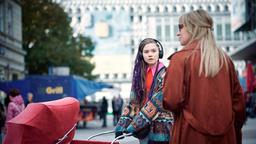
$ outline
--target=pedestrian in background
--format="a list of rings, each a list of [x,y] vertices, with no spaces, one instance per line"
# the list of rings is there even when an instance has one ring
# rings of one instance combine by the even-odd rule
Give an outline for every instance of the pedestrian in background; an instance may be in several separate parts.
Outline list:
[[[3,130],[2,129],[4,128],[5,122],[5,113],[4,104],[3,106],[2,101],[0,101],[0,144],[2,144],[2,140],[3,136],[2,134]]]
[[[27,100],[25,104],[25,106],[26,108],[28,104],[33,103],[33,93],[30,93],[30,91],[27,95]]]
[[[113,116],[113,124],[115,127],[117,123],[121,116],[123,104],[123,100],[120,95],[118,97],[114,96],[112,100],[112,104]]]
[[[10,89],[9,95],[10,101],[8,105],[6,117],[6,121],[8,121],[13,118],[15,117],[23,111],[25,107],[23,98],[22,97],[19,90],[17,89],[12,89],[11,91]]]
[[[117,105],[114,107],[117,107],[116,120],[116,124],[118,122],[121,116],[122,112],[122,110],[124,102],[122,97],[121,96],[120,94],[115,101],[115,105]]]
[[[108,103],[106,97],[104,96],[101,103],[101,109],[100,116],[101,114],[101,119],[103,119],[103,122],[102,127],[107,127],[107,117],[108,107]]]
[[[174,113],[175,121],[172,135],[171,144],[189,144],[193,143],[198,144],[241,144],[241,129],[245,119],[245,107],[242,89],[241,87],[232,61],[216,44],[213,33],[213,21],[209,14],[203,10],[196,10],[183,15],[179,19],[179,30],[177,33],[180,43],[184,47],[179,51],[169,57],[170,62],[167,71],[163,90],[164,100],[163,107]]]
[[[116,137],[125,133],[131,133],[138,138],[141,144],[168,144],[170,139],[171,139],[169,134],[171,130],[173,119],[171,113],[163,109],[162,104],[163,94],[162,96],[163,80],[166,68],[158,59],[163,57],[163,48],[160,42],[155,39],[150,38],[146,38],[140,43],[135,61],[135,64],[133,72],[132,86],[130,94],[130,101],[128,105],[124,108],[124,111],[115,129],[116,133]]]
[[[113,118],[113,125],[116,126],[117,122],[117,111],[118,109],[115,102],[117,98],[116,97],[115,95],[112,100],[112,104]]]
[[[4,99],[4,107],[6,111],[10,102],[10,97],[9,99],[8,93],[7,95]]]
[[[5,131],[6,134],[7,127],[6,123],[10,120],[15,117],[23,111],[25,107],[23,98],[22,97],[19,90],[17,89],[14,89],[10,90],[10,91],[8,95],[10,100],[10,101],[8,105],[6,116]]]

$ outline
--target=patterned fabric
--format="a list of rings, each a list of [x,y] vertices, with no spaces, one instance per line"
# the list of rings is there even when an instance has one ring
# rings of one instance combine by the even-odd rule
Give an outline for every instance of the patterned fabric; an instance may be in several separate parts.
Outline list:
[[[162,142],[169,141],[170,137],[170,131],[172,127],[173,121],[173,117],[171,113],[163,109],[162,101],[163,99],[163,95],[162,91],[163,85],[163,81],[165,73],[165,66],[158,71],[154,81],[153,82],[154,85],[152,97],[148,96],[147,101],[144,105],[140,104],[136,98],[135,92],[131,89],[130,99],[130,103],[125,108],[123,114],[120,119],[117,125],[116,130],[117,131],[123,130],[129,133],[134,133],[146,128],[146,127],[150,125],[150,129],[148,134],[146,138],[142,138],[144,139],[139,141],[142,143],[155,142]]]

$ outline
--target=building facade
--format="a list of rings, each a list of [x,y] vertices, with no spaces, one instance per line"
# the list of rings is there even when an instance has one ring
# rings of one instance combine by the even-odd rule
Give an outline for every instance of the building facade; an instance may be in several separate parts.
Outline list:
[[[233,30],[236,31],[242,32],[246,37],[246,39],[243,44],[239,46],[236,50],[232,52],[231,57],[236,60],[243,60],[247,62],[250,62],[256,66],[256,18],[255,20],[256,14],[256,0],[249,0],[243,1],[237,0],[233,0],[232,2],[232,6],[234,10],[231,14],[231,22]]]
[[[245,38],[244,34],[240,32],[234,33],[231,28],[231,0],[161,0],[163,1],[155,0],[81,0],[58,0],[65,10],[70,16],[71,20],[71,26],[73,27],[75,35],[79,33],[92,37],[99,45],[96,45],[95,61],[96,67],[94,72],[99,75],[99,80],[106,82],[118,83],[119,84],[124,82],[126,83],[131,81],[133,62],[140,41],[147,37],[157,38],[163,44],[165,55],[162,60],[166,66],[168,64],[167,57],[174,52],[180,50],[180,45],[176,35],[178,27],[179,16],[192,10],[201,9],[208,11],[213,18],[214,22],[214,33],[219,47],[220,47],[229,54],[242,44]],[[244,62],[238,62],[235,64],[239,67],[244,67]],[[117,53],[108,54],[113,48]],[[123,58],[116,56],[123,54]],[[119,53],[120,50],[126,53]],[[103,46],[99,46],[103,42]],[[114,47],[118,45],[116,49]]]
[[[22,17],[20,0],[0,0],[0,80],[14,80],[23,78],[25,74],[25,66],[24,57],[26,53],[22,48]]]

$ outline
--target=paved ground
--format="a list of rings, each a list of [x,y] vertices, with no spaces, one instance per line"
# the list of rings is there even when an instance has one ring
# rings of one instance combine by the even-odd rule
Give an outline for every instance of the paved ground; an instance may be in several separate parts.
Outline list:
[[[112,116],[108,116],[108,127],[106,128],[102,128],[102,122],[99,120],[95,120],[87,123],[87,127],[82,129],[82,128],[76,130],[76,133],[74,139],[77,140],[87,140],[90,136],[101,133],[102,132],[110,131],[114,130],[114,127],[112,121]],[[243,144],[256,144],[256,118],[252,119],[248,119],[242,130],[243,132]],[[114,133],[110,133],[112,134],[107,134],[93,138],[92,140],[107,141],[112,141],[114,138]],[[136,138],[130,137],[128,137],[119,141],[122,144],[139,144],[138,140]]]
[[[256,118],[252,119],[249,118],[246,123],[243,127],[242,131],[243,133],[243,144],[256,144]]]
[[[86,128],[78,128],[76,131],[76,133],[74,139],[77,140],[86,140],[90,137],[97,134],[104,132],[113,131],[114,129],[113,123],[112,119],[113,119],[112,115],[111,115],[107,117],[107,126],[106,128],[102,128],[102,121],[98,120],[98,119],[87,123],[87,124]],[[114,134],[115,133],[109,133],[111,134],[106,134],[92,138],[91,140],[104,141],[108,141],[110,142],[115,139]],[[125,139],[119,140],[119,143],[122,144],[128,144],[130,143],[135,144],[139,144],[139,142],[136,138],[132,137],[126,137]]]

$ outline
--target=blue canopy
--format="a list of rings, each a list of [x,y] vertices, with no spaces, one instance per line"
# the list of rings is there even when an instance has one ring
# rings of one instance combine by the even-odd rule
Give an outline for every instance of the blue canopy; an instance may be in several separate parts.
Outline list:
[[[10,89],[15,88],[19,89],[24,99],[26,99],[26,96],[29,92],[34,94],[33,102],[40,102],[54,100],[62,98],[67,96],[71,96],[76,98],[80,100],[84,99],[84,97],[92,94],[104,88],[112,88],[112,85],[111,85],[104,83],[92,81],[86,79],[81,77],[72,75],[70,76],[42,76],[35,75],[31,76],[27,76],[25,79],[6,82],[0,82],[0,90],[1,90],[7,93]]]

